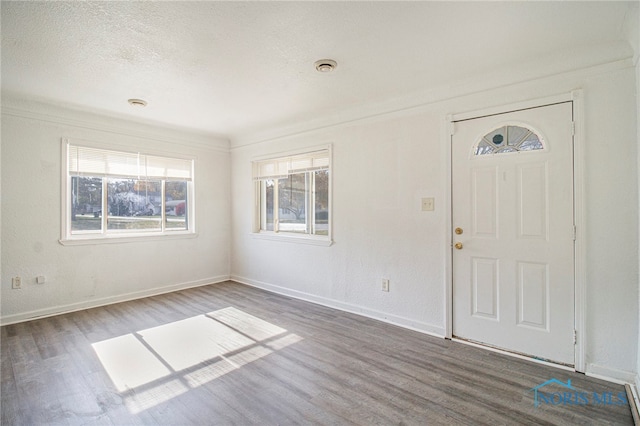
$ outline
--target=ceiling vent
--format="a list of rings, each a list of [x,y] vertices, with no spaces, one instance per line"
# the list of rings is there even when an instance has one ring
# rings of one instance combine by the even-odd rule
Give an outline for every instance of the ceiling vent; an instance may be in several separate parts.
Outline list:
[[[131,98],[133,99],[128,99],[128,103],[133,106],[135,107],[139,107],[141,108],[147,106],[147,102],[141,99],[135,99]]]
[[[314,65],[315,65],[317,71],[323,73],[327,73],[333,71],[337,66],[337,62],[333,60],[329,59],[323,59],[316,61]]]

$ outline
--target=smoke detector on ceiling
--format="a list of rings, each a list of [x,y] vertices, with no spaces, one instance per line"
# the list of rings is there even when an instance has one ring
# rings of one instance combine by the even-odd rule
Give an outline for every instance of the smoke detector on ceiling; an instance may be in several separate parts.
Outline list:
[[[337,62],[333,60],[329,59],[323,59],[316,61],[314,65],[317,71],[323,73],[327,73],[333,71],[337,66]]]
[[[146,106],[147,104],[147,102],[141,99],[137,99],[131,98],[133,99],[128,99],[128,103],[133,106],[135,107],[139,107],[141,108]]]

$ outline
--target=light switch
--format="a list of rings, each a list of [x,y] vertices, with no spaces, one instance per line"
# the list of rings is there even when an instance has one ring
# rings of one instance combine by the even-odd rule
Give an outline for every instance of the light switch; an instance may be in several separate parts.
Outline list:
[[[435,203],[434,198],[430,197],[431,198],[422,198],[422,211],[433,211],[434,209],[434,205]]]

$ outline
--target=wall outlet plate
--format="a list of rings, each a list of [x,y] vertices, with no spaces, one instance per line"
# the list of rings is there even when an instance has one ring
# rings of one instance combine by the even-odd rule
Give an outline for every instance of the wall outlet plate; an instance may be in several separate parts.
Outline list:
[[[382,279],[382,291],[389,292],[389,279]]]
[[[17,276],[12,278],[12,289],[20,289],[22,288],[21,283],[21,277]]]

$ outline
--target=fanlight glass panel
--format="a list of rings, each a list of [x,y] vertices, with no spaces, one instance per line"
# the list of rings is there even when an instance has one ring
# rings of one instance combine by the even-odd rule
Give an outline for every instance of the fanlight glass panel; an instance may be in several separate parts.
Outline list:
[[[532,131],[526,128],[518,126],[503,126],[487,134],[477,143],[474,151],[474,155],[484,155],[505,153],[526,151],[543,150],[544,146],[539,136]]]

